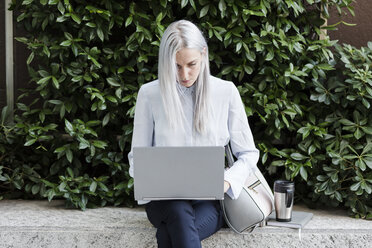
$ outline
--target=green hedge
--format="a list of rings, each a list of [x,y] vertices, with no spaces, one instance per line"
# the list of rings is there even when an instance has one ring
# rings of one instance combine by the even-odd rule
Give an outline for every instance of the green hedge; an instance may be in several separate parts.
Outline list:
[[[174,20],[187,19],[196,23],[206,35],[210,50],[211,71],[214,75],[234,81],[240,90],[261,156],[261,160],[270,181],[283,177],[296,181],[297,199],[314,206],[313,202],[345,206],[361,217],[371,217],[371,203],[367,201],[371,193],[371,170],[368,153],[371,121],[367,111],[370,101],[369,80],[358,88],[347,80],[361,80],[350,68],[351,64],[370,73],[370,69],[342,53],[342,60],[350,71],[345,80],[333,71],[335,62],[331,48],[335,43],[327,38],[319,41],[320,27],[325,21],[319,16],[328,17],[328,7],[347,8],[351,11],[350,0],[232,0],[125,1],[113,0],[90,1],[74,0],[26,0],[14,2],[12,6],[18,12],[17,21],[27,30],[27,36],[16,38],[30,49],[28,61],[32,85],[37,89],[23,93],[23,97],[34,99],[31,105],[25,104],[22,97],[17,104],[16,125],[3,125],[0,140],[1,190],[3,197],[46,198],[64,197],[68,205],[82,208],[112,204],[133,205],[132,194],[133,183],[128,174],[128,163],[126,155],[130,148],[133,112],[138,89],[144,83],[156,78],[159,40],[166,26]]]
[[[310,99],[318,103],[312,109],[314,116],[316,116],[318,129],[314,129],[314,125],[310,123],[299,129],[298,133],[302,135],[302,140],[298,147],[304,147],[314,139],[310,136],[319,136],[318,141],[321,148],[311,156],[302,156],[299,160],[303,162],[310,160],[316,156],[321,158],[315,165],[310,179],[307,183],[315,190],[312,194],[312,201],[330,204],[334,206],[341,205],[347,206],[353,213],[360,217],[372,219],[372,203],[371,199],[372,187],[372,116],[370,112],[372,100],[372,72],[371,68],[372,62],[372,42],[368,42],[368,46],[357,49],[349,45],[336,46],[336,70],[329,74],[327,78],[313,82],[315,87],[311,89]]]

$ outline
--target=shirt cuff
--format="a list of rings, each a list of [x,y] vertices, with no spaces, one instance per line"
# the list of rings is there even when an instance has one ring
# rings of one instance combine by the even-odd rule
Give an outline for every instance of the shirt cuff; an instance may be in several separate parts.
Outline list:
[[[237,184],[229,175],[229,173],[225,173],[228,171],[225,171],[224,180],[228,182],[229,182],[230,186],[227,192],[226,193],[233,200],[238,198],[242,189],[238,182]]]
[[[231,199],[234,199],[234,197],[231,187],[231,185],[228,190],[227,189],[226,193]]]

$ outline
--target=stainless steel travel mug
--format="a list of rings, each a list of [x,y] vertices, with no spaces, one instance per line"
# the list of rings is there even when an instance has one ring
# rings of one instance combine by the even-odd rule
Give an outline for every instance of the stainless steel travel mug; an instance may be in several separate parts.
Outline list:
[[[291,221],[292,216],[292,212],[294,193],[294,182],[283,180],[278,180],[274,182],[274,200],[276,215],[276,220],[282,222],[287,222]]]

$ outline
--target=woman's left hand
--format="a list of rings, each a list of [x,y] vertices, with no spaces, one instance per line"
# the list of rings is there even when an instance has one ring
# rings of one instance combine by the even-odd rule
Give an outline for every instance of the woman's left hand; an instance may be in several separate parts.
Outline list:
[[[224,181],[224,193],[226,193],[230,187],[230,183],[226,181]]]

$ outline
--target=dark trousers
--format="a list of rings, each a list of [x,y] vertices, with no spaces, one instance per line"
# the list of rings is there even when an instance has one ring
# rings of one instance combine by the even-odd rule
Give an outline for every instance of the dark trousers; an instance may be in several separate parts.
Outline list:
[[[146,212],[149,220],[157,229],[156,235],[158,246],[159,248],[172,247],[187,248],[185,247],[194,248],[201,247],[201,241],[218,231],[224,224],[223,216],[219,201],[208,201],[186,200],[166,200],[164,201],[152,201],[146,205]]]

